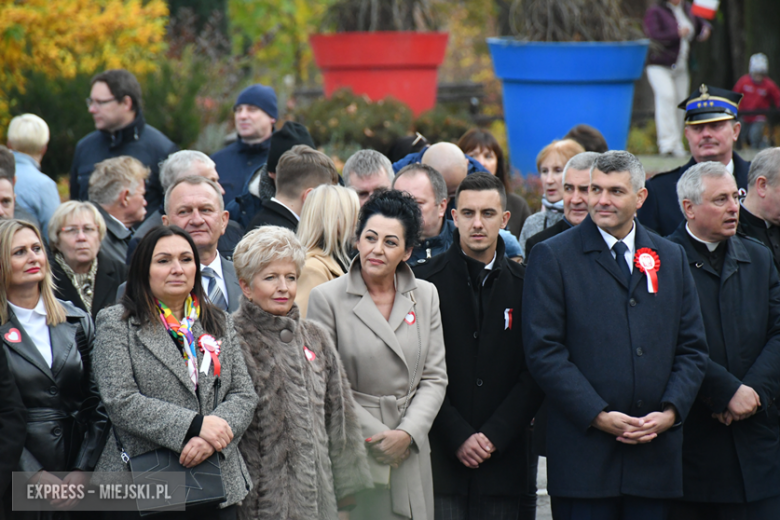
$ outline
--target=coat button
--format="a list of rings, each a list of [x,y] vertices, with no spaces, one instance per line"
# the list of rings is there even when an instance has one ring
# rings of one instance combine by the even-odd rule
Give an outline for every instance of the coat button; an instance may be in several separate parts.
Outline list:
[[[643,402],[642,400],[638,400],[636,404],[637,409],[638,408],[642,408],[644,403]]]
[[[478,333],[476,330],[473,334],[473,338],[476,339],[478,338]]]
[[[58,388],[55,386],[51,386],[49,390],[50,394],[53,395],[57,395],[58,393]]]
[[[476,381],[476,385],[479,387],[481,387],[483,384],[483,382],[479,377]]]
[[[62,433],[62,428],[58,427],[54,427],[52,431],[52,434],[56,436],[60,436]]]
[[[643,354],[644,353],[642,348],[641,347],[636,349],[636,355],[638,356],[642,356]]]
[[[293,339],[293,332],[288,329],[283,329],[280,333],[280,339],[285,343],[290,343]]]
[[[633,298],[632,297],[629,301],[629,305],[632,307],[635,307],[637,305],[637,301]]]

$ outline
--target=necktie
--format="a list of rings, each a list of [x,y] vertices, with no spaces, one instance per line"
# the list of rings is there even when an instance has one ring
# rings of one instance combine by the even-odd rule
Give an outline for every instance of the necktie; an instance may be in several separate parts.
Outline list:
[[[209,280],[208,291],[208,300],[214,305],[226,311],[228,310],[227,303],[225,298],[220,288],[217,280],[215,271],[211,267],[206,267],[201,272],[203,277]]]
[[[625,253],[629,250],[625,243],[619,241],[614,244],[612,248],[616,255],[615,259],[621,272],[626,280],[626,284],[630,286],[631,275],[631,271],[625,257]]]

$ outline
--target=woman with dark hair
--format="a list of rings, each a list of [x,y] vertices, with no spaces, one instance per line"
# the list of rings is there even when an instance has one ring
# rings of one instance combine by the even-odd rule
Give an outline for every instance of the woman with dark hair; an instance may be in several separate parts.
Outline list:
[[[412,518],[416,520],[433,520],[433,490],[428,433],[443,401],[447,382],[442,328],[437,291],[431,283],[416,279],[406,263],[420,235],[422,216],[415,200],[406,193],[392,190],[375,193],[361,209],[358,222],[356,245],[358,253],[346,275],[314,288],[310,296],[308,318],[323,324],[333,338],[352,387],[358,417],[367,446],[374,487],[356,494],[356,507],[350,514],[351,520]]]
[[[526,200],[512,191],[509,172],[502,149],[495,137],[488,131],[477,128],[473,128],[467,131],[460,139],[457,144],[462,151],[476,160],[489,172],[501,180],[505,187],[507,198],[507,209],[510,213],[510,219],[506,227],[515,237],[519,236],[526,219],[532,214],[531,210]]]
[[[94,327],[90,315],[70,303],[55,298],[52,276],[40,233],[34,225],[22,220],[0,220],[0,338],[11,384],[15,384],[21,397],[27,422],[26,431],[14,432],[24,440],[21,455],[12,442],[2,457],[13,457],[14,470],[35,474],[30,482],[54,486],[86,484],[89,478],[86,473],[94,469],[97,458],[103,449],[108,428],[108,419],[96,387],[93,374],[93,351]],[[11,513],[11,498],[7,496],[3,501],[8,518],[24,517],[29,519],[70,518],[66,511]],[[50,500],[53,505],[64,509],[73,506],[78,499]],[[68,472],[62,479],[52,472]]]
[[[170,514],[177,519],[191,518],[228,520],[236,518],[236,504],[246,496],[252,482],[236,445],[251,420],[257,400],[236,335],[232,317],[208,302],[201,281],[198,250],[189,234],[176,226],[153,228],[141,239],[131,261],[126,291],[120,303],[98,313],[95,358],[97,382],[116,434],[109,439],[98,464],[98,471],[115,472],[128,471],[115,439],[131,458],[163,447],[180,454],[180,464],[193,468],[218,451],[226,500],[212,509]]]

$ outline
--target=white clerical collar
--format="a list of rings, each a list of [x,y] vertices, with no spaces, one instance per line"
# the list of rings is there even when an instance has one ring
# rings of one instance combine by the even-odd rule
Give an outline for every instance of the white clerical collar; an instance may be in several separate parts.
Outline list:
[[[212,269],[215,273],[219,279],[223,279],[223,272],[220,254],[218,252],[211,264],[207,265],[201,264],[201,271],[208,267]]]
[[[8,303],[12,308],[14,310],[14,314],[22,321],[29,321],[29,320],[33,313],[37,314],[41,316],[47,316],[45,304],[41,295],[36,305],[33,309],[23,308],[15,305],[9,301]]]
[[[290,208],[282,202],[275,197],[271,197],[273,198],[269,199],[277,203],[285,208],[292,213],[297,220],[300,221],[300,216],[297,214]]]
[[[712,252],[716,250],[719,245],[719,242],[708,242],[701,239],[696,236],[692,231],[686,222],[686,230],[691,237],[698,242],[703,244],[707,247],[708,251]]]
[[[597,228],[609,249],[611,251],[613,247],[618,241],[622,241],[628,248],[628,253],[630,251],[632,258],[635,252],[635,246],[636,226],[633,222],[631,231],[621,240],[618,239],[597,226]]]

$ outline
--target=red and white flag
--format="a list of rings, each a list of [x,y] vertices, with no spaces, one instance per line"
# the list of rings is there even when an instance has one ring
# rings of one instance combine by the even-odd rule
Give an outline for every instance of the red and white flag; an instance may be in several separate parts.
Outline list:
[[[719,4],[719,0],[694,0],[692,7],[692,14],[696,16],[710,20],[714,19],[718,10]]]

